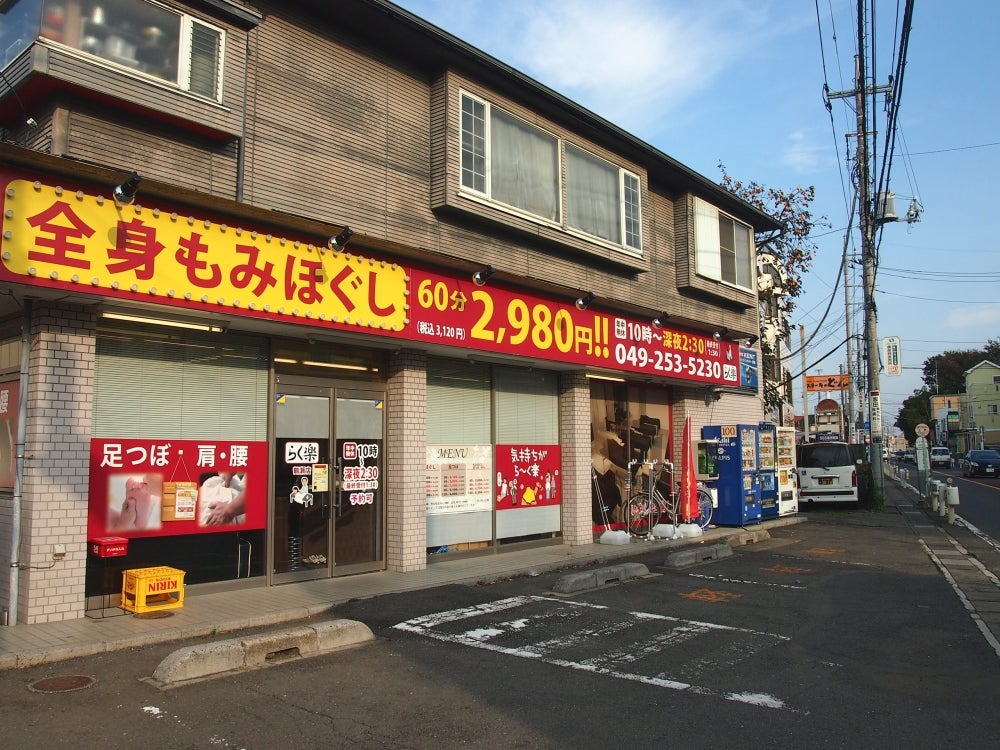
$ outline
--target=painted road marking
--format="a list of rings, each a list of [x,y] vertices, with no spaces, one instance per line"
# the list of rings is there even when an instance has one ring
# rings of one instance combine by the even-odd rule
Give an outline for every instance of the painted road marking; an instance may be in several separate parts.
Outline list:
[[[521,596],[417,617],[398,624],[394,628],[445,642],[463,645],[586,672],[600,674],[657,687],[672,689],[770,708],[795,711],[780,698],[760,692],[734,692],[692,683],[692,679],[726,678],[733,665],[761,651],[791,640],[786,636],[749,629],[637,611],[623,612],[589,603],[536,596]]]
[[[729,592],[703,588],[691,592],[683,593],[679,593],[678,596],[688,599],[712,603],[719,603],[734,600],[742,597],[742,595]]]
[[[690,573],[689,576],[706,580],[717,581],[723,583],[730,583],[748,585],[754,585],[778,588],[805,590],[805,586],[753,580],[747,579],[738,579],[720,576]]]

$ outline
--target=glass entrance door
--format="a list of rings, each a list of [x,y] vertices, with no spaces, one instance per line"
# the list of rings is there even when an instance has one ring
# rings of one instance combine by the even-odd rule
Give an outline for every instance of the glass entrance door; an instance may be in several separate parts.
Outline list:
[[[331,386],[283,385],[275,403],[273,510],[273,575],[276,583],[377,570],[383,568],[384,468],[384,392],[375,390],[343,389]]]
[[[383,557],[384,477],[384,394],[380,392],[338,389],[336,393],[335,422],[336,445],[335,468],[337,483],[335,510],[334,575],[381,569]]]
[[[273,571],[276,580],[303,580],[328,576],[330,568],[330,521],[332,514],[332,504],[329,484],[331,404],[328,388],[285,388],[275,401],[273,544]]]

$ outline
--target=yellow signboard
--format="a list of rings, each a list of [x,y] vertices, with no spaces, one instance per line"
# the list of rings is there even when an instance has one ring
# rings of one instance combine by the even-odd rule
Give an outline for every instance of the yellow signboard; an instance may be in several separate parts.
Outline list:
[[[392,331],[403,331],[407,321],[407,273],[398,265],[317,246],[197,218],[134,205],[121,205],[110,199],[15,178],[5,186],[3,204],[3,276],[43,285],[78,286],[80,292],[123,297],[129,300],[218,309],[227,313],[322,321]]]
[[[845,389],[850,386],[850,375],[845,373],[832,375],[806,376],[806,392],[837,391]]]

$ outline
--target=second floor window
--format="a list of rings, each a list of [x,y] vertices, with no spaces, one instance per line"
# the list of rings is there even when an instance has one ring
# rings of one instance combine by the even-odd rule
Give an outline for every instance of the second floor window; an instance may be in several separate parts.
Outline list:
[[[82,0],[68,4],[61,0],[44,0],[41,32],[42,36],[107,61],[217,101],[221,100],[224,31],[192,17],[145,0]]]
[[[748,290],[755,289],[754,245],[750,227],[737,221],[701,199],[695,198],[695,209],[696,272],[701,275]]]
[[[463,93],[461,97],[461,186],[490,200],[538,218],[637,252],[641,251],[640,177],[574,146],[565,143],[565,184],[559,175],[562,140],[476,97]]]
[[[998,405],[994,404],[990,404],[988,407],[988,414],[991,416],[998,416]]]

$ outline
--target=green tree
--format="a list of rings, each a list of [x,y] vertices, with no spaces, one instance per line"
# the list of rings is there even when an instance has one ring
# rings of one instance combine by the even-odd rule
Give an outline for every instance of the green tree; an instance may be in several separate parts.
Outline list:
[[[754,181],[746,182],[735,180],[727,172],[724,164],[718,163],[723,175],[721,183],[723,187],[757,209],[773,217],[783,228],[777,232],[755,232],[755,242],[758,252],[774,254],[783,268],[786,277],[779,295],[768,289],[759,292],[762,326],[768,318],[779,323],[777,327],[780,332],[786,331],[787,318],[802,290],[802,277],[810,267],[817,244],[809,237],[815,227],[829,227],[827,217],[814,218],[809,208],[815,199],[815,187],[798,186],[788,191],[765,187]],[[775,349],[762,329],[759,335],[762,359],[760,369],[763,388],[765,413],[781,408],[791,401],[790,383],[781,367]]]
[[[922,423],[929,424],[931,417],[931,398],[932,392],[925,387],[914,391],[912,395],[903,401],[894,425],[901,430],[911,446],[916,442],[915,426]]]

